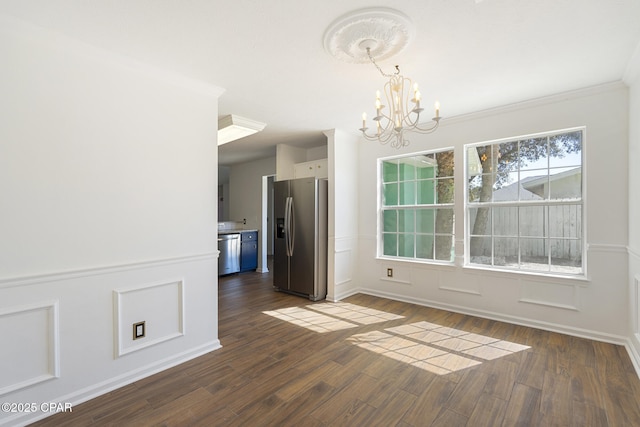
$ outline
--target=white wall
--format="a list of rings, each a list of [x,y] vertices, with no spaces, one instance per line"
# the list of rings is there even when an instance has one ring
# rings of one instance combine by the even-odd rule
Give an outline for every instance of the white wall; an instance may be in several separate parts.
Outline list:
[[[246,218],[246,223],[245,228],[250,229],[260,229],[261,225],[262,209],[262,177],[275,174],[275,157],[238,164],[231,166],[229,182],[230,221],[241,221]]]
[[[2,202],[0,229],[0,331],[3,339],[0,355],[0,397],[3,402],[79,402],[219,347],[217,324],[216,220],[217,164],[216,127],[218,88],[172,76],[7,17],[0,16],[0,93],[4,94],[0,109],[0,191]],[[34,414],[0,413],[0,424],[21,424],[49,414],[39,411]],[[145,320],[147,337],[132,341],[132,322]]]
[[[324,145],[320,146],[311,148],[306,150],[306,161],[311,161],[324,159],[328,159],[328,145]]]
[[[441,128],[432,135],[410,135],[411,145],[401,152],[408,153],[445,147],[454,147],[456,159],[456,266],[442,266],[376,259],[377,208],[376,159],[398,154],[396,150],[370,142],[361,142],[359,157],[360,252],[358,278],[360,290],[364,292],[491,318],[615,342],[625,343],[628,335],[627,238],[628,202],[627,169],[628,141],[628,90],[621,82],[525,103],[443,121]],[[463,151],[463,144],[580,126],[587,126],[585,150],[586,155],[585,170],[587,175],[586,204],[588,255],[588,281],[547,277],[463,268]],[[386,267],[394,267],[394,278],[386,278]]]
[[[629,175],[629,277],[629,302],[630,316],[629,323],[631,348],[634,353],[638,364],[640,364],[640,219],[640,106],[640,45],[639,45],[627,71],[625,81],[630,87],[629,120],[629,151],[628,155]]]
[[[307,161],[307,150],[303,148],[295,147],[284,144],[278,144],[276,148],[276,181],[286,180],[294,178],[294,164]]]

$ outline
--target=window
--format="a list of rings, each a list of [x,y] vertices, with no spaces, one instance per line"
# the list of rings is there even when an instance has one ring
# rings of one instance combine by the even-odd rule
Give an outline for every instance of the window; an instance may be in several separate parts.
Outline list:
[[[454,252],[454,175],[454,150],[447,150],[386,159],[379,161],[381,178],[380,221],[381,238],[379,240],[379,256],[394,257],[418,260],[432,260],[452,262]]]
[[[466,158],[466,260],[467,264],[528,271],[567,274],[583,274],[583,248],[584,236],[583,213],[582,159],[584,132],[583,128],[563,131],[489,143],[485,143],[465,146]]]

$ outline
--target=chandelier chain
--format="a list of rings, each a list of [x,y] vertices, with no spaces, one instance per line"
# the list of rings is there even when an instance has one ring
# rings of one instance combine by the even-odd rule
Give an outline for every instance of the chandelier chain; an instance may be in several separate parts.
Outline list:
[[[375,67],[376,67],[383,77],[391,78],[395,75],[399,75],[400,71],[399,69],[399,65],[395,65],[396,71],[393,75],[391,74],[386,74],[376,62],[374,58],[372,57],[371,53],[371,49],[372,48],[368,47],[366,49],[368,57]]]

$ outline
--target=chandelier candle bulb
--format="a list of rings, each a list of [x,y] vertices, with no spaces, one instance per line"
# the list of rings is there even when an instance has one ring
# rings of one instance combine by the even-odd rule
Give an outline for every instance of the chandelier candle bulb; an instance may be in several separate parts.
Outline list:
[[[438,118],[439,118],[439,114],[440,104],[437,100],[435,103],[435,117]]]
[[[362,117],[362,128],[365,129],[366,127],[366,119],[367,117],[366,112],[363,112]]]

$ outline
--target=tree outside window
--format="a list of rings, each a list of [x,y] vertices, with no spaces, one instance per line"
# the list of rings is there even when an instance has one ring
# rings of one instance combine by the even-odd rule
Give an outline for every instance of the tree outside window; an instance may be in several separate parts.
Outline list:
[[[582,165],[583,129],[570,130],[492,143],[466,146],[467,167],[465,176],[467,184],[466,218],[467,222],[467,263],[471,264],[530,271],[569,274],[582,274],[584,270],[582,252],[584,239],[583,214]]]

